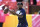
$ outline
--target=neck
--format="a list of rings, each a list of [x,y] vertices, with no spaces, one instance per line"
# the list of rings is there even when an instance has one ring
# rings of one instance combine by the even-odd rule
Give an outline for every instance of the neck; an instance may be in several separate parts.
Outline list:
[[[22,8],[19,8],[20,11]]]

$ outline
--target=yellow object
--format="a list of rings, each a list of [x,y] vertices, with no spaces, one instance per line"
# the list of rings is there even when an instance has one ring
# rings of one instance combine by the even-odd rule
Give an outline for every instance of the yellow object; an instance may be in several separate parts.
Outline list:
[[[32,15],[26,15],[26,18],[28,23],[28,27],[32,27]]]
[[[17,27],[18,23],[18,17],[16,15],[12,15],[10,16],[6,16],[6,19],[4,25],[3,23],[3,27]],[[32,27],[32,16],[30,15],[26,15],[26,16],[28,23],[28,27]]]

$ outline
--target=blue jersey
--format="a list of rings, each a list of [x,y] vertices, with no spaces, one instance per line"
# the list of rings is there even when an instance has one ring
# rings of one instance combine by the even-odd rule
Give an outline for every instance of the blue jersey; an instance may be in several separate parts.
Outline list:
[[[24,9],[22,7],[21,11],[23,16],[23,18],[18,17],[19,23],[21,23],[23,26],[23,24],[28,25],[26,18],[26,13]]]

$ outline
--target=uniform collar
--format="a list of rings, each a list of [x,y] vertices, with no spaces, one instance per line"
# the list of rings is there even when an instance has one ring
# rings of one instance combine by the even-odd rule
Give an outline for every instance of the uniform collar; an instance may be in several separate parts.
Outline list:
[[[22,8],[19,8],[20,11]]]

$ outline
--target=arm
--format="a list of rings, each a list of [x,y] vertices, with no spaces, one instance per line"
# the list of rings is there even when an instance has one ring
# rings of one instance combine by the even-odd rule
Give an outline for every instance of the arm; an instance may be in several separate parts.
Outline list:
[[[15,15],[15,11],[9,10],[10,13],[14,15]]]
[[[21,12],[21,13],[22,14],[18,14],[20,13],[19,11],[14,12],[16,11],[11,11],[10,9],[10,13],[14,15],[17,15],[18,17],[23,18],[24,12]]]
[[[17,15],[18,17],[23,18],[23,15]]]
[[[16,12],[14,11],[9,10],[11,14],[16,15],[21,18],[24,16],[22,15],[16,14]]]

